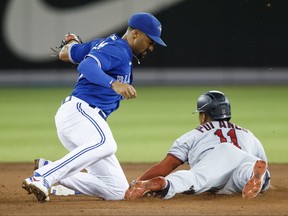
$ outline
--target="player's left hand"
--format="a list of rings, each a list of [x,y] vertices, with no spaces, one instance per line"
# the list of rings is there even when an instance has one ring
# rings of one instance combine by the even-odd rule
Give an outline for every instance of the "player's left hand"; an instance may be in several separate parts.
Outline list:
[[[137,93],[133,86],[125,83],[121,83],[121,82],[116,81],[112,83],[112,86],[111,86],[114,91],[119,94],[123,96],[125,100],[126,99],[133,99],[137,97]]]

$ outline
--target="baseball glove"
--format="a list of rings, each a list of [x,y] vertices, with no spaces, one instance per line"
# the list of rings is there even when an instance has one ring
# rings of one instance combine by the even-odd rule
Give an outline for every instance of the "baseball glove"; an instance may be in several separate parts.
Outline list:
[[[82,44],[83,43],[80,37],[80,36],[77,35],[72,33],[67,33],[69,34],[66,34],[64,38],[61,42],[61,45],[57,48],[61,48],[69,43],[69,42],[74,41],[80,44]]]
[[[57,54],[55,55],[58,56],[60,50],[66,45],[72,41],[74,41],[80,44],[82,44],[83,43],[80,37],[80,36],[77,35],[73,33],[69,33],[67,34],[66,34],[64,38],[61,42],[60,46],[57,47],[57,46],[54,48],[50,47],[52,51],[53,51]],[[53,56],[55,56],[54,54]]]

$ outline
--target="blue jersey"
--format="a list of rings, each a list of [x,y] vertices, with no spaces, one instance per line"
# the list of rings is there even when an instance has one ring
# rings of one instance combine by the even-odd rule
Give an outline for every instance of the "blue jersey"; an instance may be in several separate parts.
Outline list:
[[[108,116],[119,107],[120,101],[124,99],[111,88],[112,81],[116,80],[123,83],[132,84],[133,79],[132,72],[132,52],[127,41],[114,34],[104,39],[98,39],[85,43],[72,45],[69,52],[70,61],[77,64],[82,62],[86,58],[90,58],[94,60],[89,62],[96,63],[102,71],[98,73],[100,71],[93,71],[92,78],[99,81],[92,83],[90,78],[89,80],[84,75],[80,73],[75,87],[72,93],[72,95],[85,101],[91,105],[100,108]]]

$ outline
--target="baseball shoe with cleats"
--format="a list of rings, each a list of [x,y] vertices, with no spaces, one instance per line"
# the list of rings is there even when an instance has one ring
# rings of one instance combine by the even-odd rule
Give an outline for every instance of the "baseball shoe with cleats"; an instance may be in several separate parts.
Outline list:
[[[161,196],[163,197],[167,194],[169,187],[169,182],[163,177],[156,177],[149,180],[141,181],[133,181],[129,188],[127,190],[125,194],[125,199],[128,200],[134,200],[142,197],[146,195],[151,194],[151,192],[165,191],[166,192],[165,195]]]
[[[49,162],[49,161],[43,158],[37,158],[39,159],[35,159],[34,162],[34,170],[36,170],[48,164]]]
[[[29,194],[34,194],[37,200],[37,201],[41,202],[48,201],[50,200],[49,195],[48,189],[49,187],[45,180],[43,177],[33,176],[29,178],[26,178],[22,183],[22,188],[26,190],[28,193]]]
[[[28,196],[30,194],[32,194],[32,188],[31,190],[30,185],[32,182],[32,177],[25,179],[22,183],[22,188],[26,190],[28,192]]]
[[[56,186],[52,186],[49,191],[50,194],[57,195],[57,196],[62,195],[66,196],[67,195],[72,195],[81,194],[80,192],[76,191],[73,190],[66,187],[62,185],[54,185]],[[39,158],[34,160],[34,171],[46,165],[52,161],[48,160],[47,160],[43,158]],[[29,191],[28,194],[30,194]]]
[[[252,199],[256,197],[260,192],[262,188],[262,186],[264,182],[264,177],[267,170],[267,166],[266,162],[262,160],[258,160],[255,164],[253,170],[253,174],[249,181],[247,182],[242,191],[242,197],[246,199]]]

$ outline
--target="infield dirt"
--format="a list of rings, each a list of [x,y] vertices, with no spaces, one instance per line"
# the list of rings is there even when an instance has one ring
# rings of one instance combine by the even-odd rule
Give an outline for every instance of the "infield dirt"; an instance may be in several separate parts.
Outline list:
[[[187,195],[178,195],[169,200],[163,200],[152,198],[146,198],[141,200],[131,201],[104,201],[100,199],[83,195],[69,196],[50,196],[50,202],[42,203],[36,202],[32,195],[27,195],[27,192],[21,188],[21,183],[23,179],[31,175],[33,167],[32,163],[19,164],[7,163],[2,163],[0,166],[1,175],[0,194],[0,215],[95,215],[174,215],[262,215],[288,215],[288,164],[269,164],[269,169],[271,173],[271,187],[269,191],[252,200],[246,200],[242,199],[241,195],[234,195],[230,196],[224,195],[214,195],[207,193],[195,196]],[[130,182],[152,165],[145,162],[145,164],[122,164],[124,170]]]

